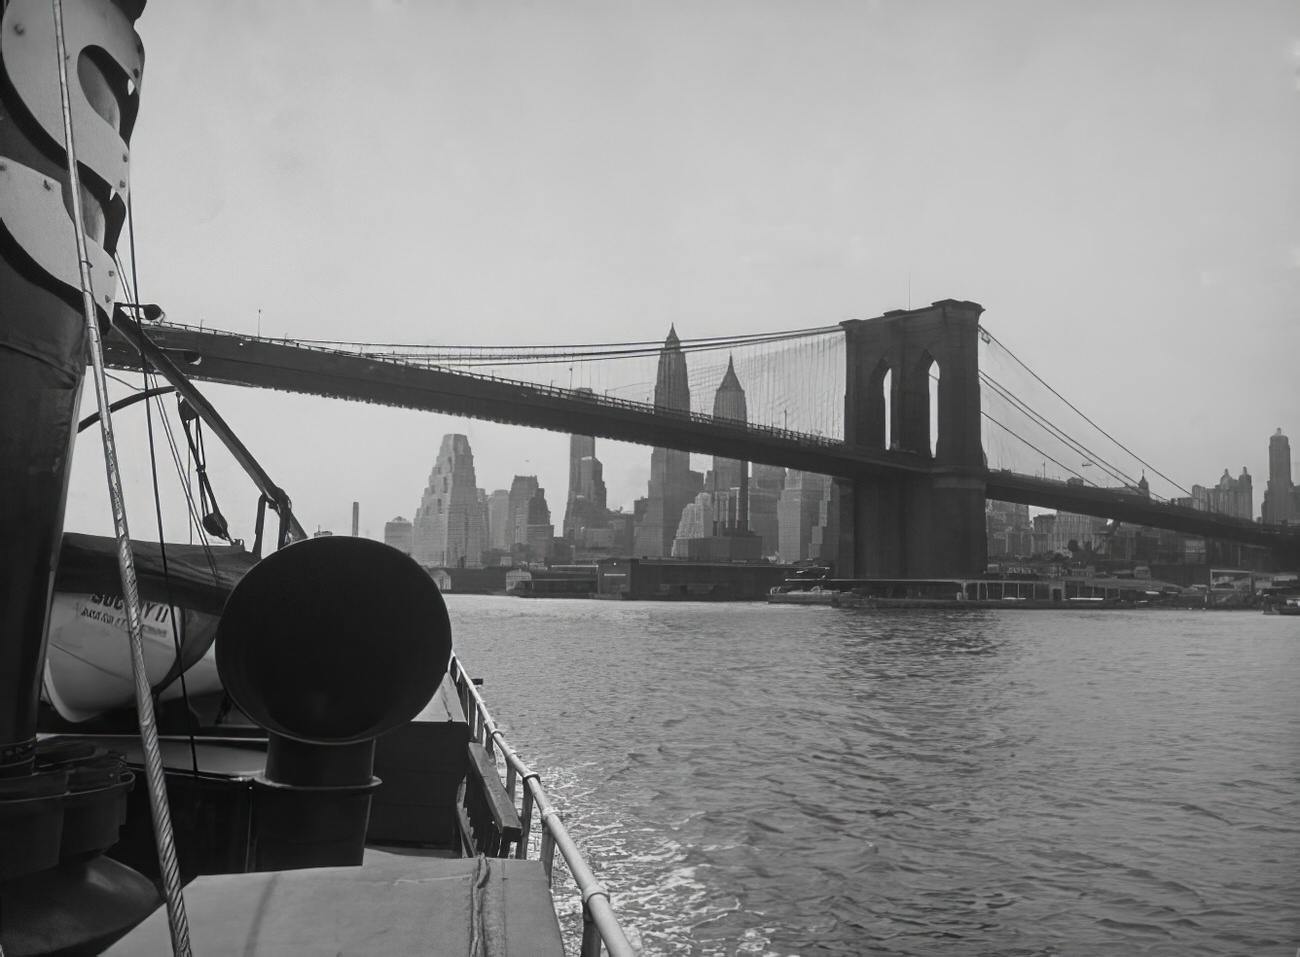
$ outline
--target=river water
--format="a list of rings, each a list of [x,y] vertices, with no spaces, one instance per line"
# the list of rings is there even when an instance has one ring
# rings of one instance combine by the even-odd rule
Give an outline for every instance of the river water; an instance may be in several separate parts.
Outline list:
[[[1164,611],[879,611],[738,604],[639,603],[447,596],[458,655],[484,683],[490,708],[523,758],[539,771],[634,940],[646,955],[1237,955],[1293,957],[1300,936],[1300,620],[1259,614]]]

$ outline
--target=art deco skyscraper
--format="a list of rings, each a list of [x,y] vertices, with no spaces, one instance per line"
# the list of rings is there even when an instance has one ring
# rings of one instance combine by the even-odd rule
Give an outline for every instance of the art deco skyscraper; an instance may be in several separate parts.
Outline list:
[[[683,508],[692,501],[700,489],[690,469],[689,453],[676,449],[654,448],[651,458],[651,473],[643,516],[636,530],[634,552],[639,557],[671,557],[673,543]],[[678,337],[673,326],[660,352],[654,397],[655,409],[690,412],[690,396],[686,360]]]
[[[584,529],[608,527],[606,486],[603,480],[603,467],[595,455],[595,438],[590,436],[571,435],[570,442],[568,495],[563,528],[564,537],[576,542]]]
[[[749,466],[747,462],[714,456],[713,468],[705,489],[715,495],[714,509],[720,526],[718,534],[727,529],[748,531]],[[727,370],[715,394],[713,408],[713,417],[747,424],[747,405],[745,392],[735,372],[733,361],[729,358]]]
[[[1279,428],[1269,440],[1269,476],[1262,506],[1262,521],[1271,524],[1283,524],[1300,518],[1295,509],[1295,497],[1293,493],[1289,439]]]
[[[466,435],[448,434],[443,437],[439,453],[413,522],[413,557],[422,564],[432,567],[479,567],[485,545],[484,512],[479,500],[472,453]]]

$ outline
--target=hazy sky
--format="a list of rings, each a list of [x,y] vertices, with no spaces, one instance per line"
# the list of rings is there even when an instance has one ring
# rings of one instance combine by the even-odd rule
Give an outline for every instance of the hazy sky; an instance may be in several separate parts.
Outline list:
[[[1269,435],[1280,426],[1300,449],[1300,9],[1293,0],[1095,2],[656,2],[154,3],[137,24],[147,53],[131,168],[141,293],[178,321],[255,332],[298,337],[441,343],[577,342],[661,337],[673,322],[684,337],[818,326],[907,306],[944,298],[980,301],[987,327],[1048,381],[1155,466],[1187,487],[1248,466],[1262,500]],[[373,537],[397,513],[411,518],[444,432],[469,434],[482,487],[507,488],[512,474],[539,474],[559,526],[567,485],[566,437],[458,419],[264,392],[204,387],[295,503],[305,525],[347,531],[353,499]],[[644,494],[650,452],[598,440],[614,506]],[[79,456],[68,527],[102,529],[102,465]],[[219,495],[239,534],[250,534],[252,490],[213,454]],[[149,530],[147,501],[135,495],[135,532]]]

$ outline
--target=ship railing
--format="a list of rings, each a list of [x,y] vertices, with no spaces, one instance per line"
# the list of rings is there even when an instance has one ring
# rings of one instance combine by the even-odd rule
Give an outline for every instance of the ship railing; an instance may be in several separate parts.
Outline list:
[[[505,788],[512,801],[521,801],[519,812],[521,831],[513,857],[526,859],[534,818],[541,824],[539,857],[549,881],[553,879],[554,855],[558,848],[581,895],[583,928],[580,957],[600,957],[603,948],[612,957],[634,957],[635,951],[623,931],[614,912],[608,892],[597,879],[564,825],[559,811],[554,808],[536,772],[525,763],[508,743],[489,711],[474,682],[453,654],[449,671],[457,690],[470,732],[471,742],[482,746],[494,763],[499,755],[505,766]]]

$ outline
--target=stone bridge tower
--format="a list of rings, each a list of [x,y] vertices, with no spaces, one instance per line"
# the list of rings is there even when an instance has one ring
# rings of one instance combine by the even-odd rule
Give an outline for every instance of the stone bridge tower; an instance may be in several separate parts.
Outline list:
[[[845,442],[913,454],[932,463],[931,470],[910,475],[875,476],[837,481],[838,519],[837,575],[909,578],[967,577],[981,574],[986,566],[985,485],[982,473],[987,466],[982,447],[978,356],[980,304],[944,299],[922,309],[892,311],[877,318],[842,322],[846,338]],[[937,440],[931,448],[931,376],[937,376]]]

